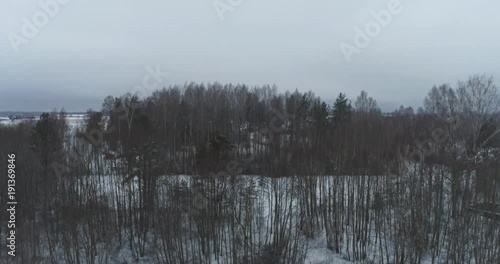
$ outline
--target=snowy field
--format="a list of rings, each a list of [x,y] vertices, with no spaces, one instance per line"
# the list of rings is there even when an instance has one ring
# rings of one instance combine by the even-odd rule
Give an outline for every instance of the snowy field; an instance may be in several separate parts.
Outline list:
[[[31,121],[35,121],[39,120],[39,117],[27,118],[18,118],[11,120],[9,117],[5,116],[0,116],[0,125],[9,126],[14,126],[19,124],[23,122]],[[68,126],[73,130],[75,129],[82,124],[83,124],[85,117],[85,115],[81,114],[69,114],[66,118]]]
[[[235,230],[224,224],[215,228],[223,235],[221,244],[233,243],[231,236],[252,235],[250,248],[257,250],[273,242],[277,231],[272,230],[277,227],[287,232],[297,232],[292,238],[297,239],[303,248],[299,250],[304,255],[303,264],[351,263],[382,263],[379,248],[383,245],[387,248],[385,254],[394,255],[393,248],[406,241],[392,242],[391,227],[379,233],[387,240],[383,243],[377,239],[377,213],[371,208],[366,259],[357,262],[348,260],[353,258],[348,253],[355,238],[355,225],[343,225],[341,234],[343,241],[340,254],[329,249],[325,230],[322,223],[309,235],[303,235],[300,227],[305,207],[311,204],[319,205],[318,213],[331,196],[324,196],[335,188],[337,192],[336,199],[342,201],[343,215],[348,215],[352,207],[359,208],[363,207],[363,198],[357,195],[365,193],[368,189],[360,189],[360,179],[369,179],[391,185],[397,178],[347,176],[321,176],[274,178],[244,175],[225,179],[214,183],[200,181],[200,177],[178,175],[178,176],[158,176],[155,195],[155,221],[162,226],[150,231],[144,240],[145,246],[145,254],[139,258],[131,249],[129,243],[119,242],[114,237],[109,241],[96,243],[95,263],[167,263],[165,254],[177,254],[177,248],[160,248],[161,242],[169,241],[172,230],[164,234],[162,228],[170,229],[169,225],[175,225],[173,233],[187,247],[182,250],[186,263],[235,263],[226,261],[231,258],[224,252],[217,256],[212,255],[200,261],[188,257],[200,254],[198,211],[204,214],[220,205],[224,212],[240,212],[245,221]],[[96,214],[90,217],[104,217],[108,220],[126,216],[130,212],[140,212],[145,205],[137,176],[126,182],[123,176],[79,176],[74,181],[65,180],[64,185],[70,185],[74,200],[66,205],[73,209],[84,208],[88,205],[98,211],[106,211],[103,215]],[[398,215],[403,219],[411,216],[411,207],[401,210],[389,208],[382,217],[390,226],[396,224]],[[475,227],[478,233],[488,232],[499,235],[498,228],[492,230],[487,219],[477,216]],[[68,249],[59,238],[52,242],[56,245],[52,252],[59,261],[65,260]],[[50,252],[47,247],[46,232],[40,232],[40,258],[49,261]],[[442,256],[433,262],[428,253],[424,254],[418,263],[447,263],[444,243],[441,247]],[[99,227],[98,223],[89,225],[84,221],[77,226],[83,243],[89,231]],[[117,230],[126,241],[130,234],[127,229],[110,226],[110,230]],[[80,257],[83,263],[91,263],[88,257],[88,248],[82,247]],[[35,222],[22,227],[23,230],[44,230],[45,226],[38,226]],[[449,212],[449,197],[443,197],[444,212]],[[449,235],[463,231],[444,228],[443,234]],[[222,200],[214,202],[214,193],[222,194]],[[444,215],[442,224],[447,224],[452,219]],[[408,195],[413,191],[405,188],[403,196]],[[316,194],[304,200],[311,193],[310,185]],[[54,216],[54,219],[68,219],[64,216]],[[468,263],[480,263],[471,258]],[[403,231],[409,233],[410,231],[403,226]],[[174,220],[161,217],[172,216]],[[278,216],[280,224],[275,223]],[[412,172],[407,171],[411,179]],[[180,234],[174,230],[183,230]]]
[[[260,227],[253,235],[259,237],[258,244],[267,244],[274,233],[266,233],[269,229],[273,222],[273,215],[276,210],[280,211],[291,216],[299,214],[299,201],[290,189],[301,185],[300,181],[297,177],[279,178],[270,178],[259,176],[242,175],[237,177],[225,191],[228,199],[236,200],[239,207],[244,201],[244,194],[236,190],[247,190],[251,189],[251,193],[255,194],[255,198],[252,203],[252,213],[256,221],[261,221]],[[80,195],[81,202],[88,203],[97,196],[100,201],[106,201],[108,207],[112,210],[119,210],[119,208],[140,208],[139,184],[137,178],[130,181],[124,181],[122,177],[112,176],[89,176],[80,178],[77,185],[92,191]],[[338,254],[328,249],[324,231],[317,231],[314,238],[303,238],[306,246],[306,255],[304,264],[349,263],[357,263],[346,260],[348,256],[344,254]],[[178,190],[196,190],[195,185],[200,182],[197,178],[185,175],[177,176],[159,176],[157,195],[158,207],[168,209],[171,205],[168,194]],[[322,184],[330,185],[339,177],[329,176],[318,176],[314,178],[316,189],[316,202],[320,205],[324,191]],[[119,263],[133,259],[132,254],[126,245],[115,250],[112,259]],[[367,260],[360,263],[376,263],[378,258],[376,237],[370,234],[371,245],[368,250],[369,255]],[[347,207],[349,191],[357,192],[353,186],[347,186],[350,180],[343,181],[345,185],[344,194]],[[137,260],[137,263],[149,263],[153,260],[153,256],[146,256]],[[284,223],[295,228],[299,223],[291,220]],[[211,263],[227,263],[218,258],[212,258]],[[276,198],[285,200],[280,206],[275,205]],[[420,263],[431,263],[431,259],[427,258]],[[199,207],[205,207],[204,201],[199,201]],[[345,179],[355,179],[356,177],[341,176]],[[194,191],[188,192],[192,197],[197,195]],[[153,253],[153,248],[145,251]],[[187,204],[181,201],[180,206]],[[347,251],[347,244],[343,249]]]
[[[92,196],[96,195],[108,203],[109,208],[129,207],[139,207],[140,197],[133,194],[138,192],[139,188],[137,177],[128,182],[124,181],[122,177],[108,176],[99,177],[93,176],[80,178],[79,184],[88,188],[92,188],[96,192],[90,192]],[[256,195],[255,207],[253,211],[256,215],[262,214],[262,219],[266,219],[265,224],[260,231],[260,236],[265,237],[264,232],[269,228],[272,211],[277,210],[274,203],[276,194],[270,188],[274,183],[278,186],[283,186],[287,185],[290,178],[284,178],[274,179],[258,176],[241,175],[233,187],[229,192],[238,198],[239,194],[232,191],[237,189],[254,188],[253,192],[258,195]],[[326,248],[326,241],[324,235],[320,235],[318,238],[307,241],[307,252],[304,264],[349,263],[355,263],[346,260],[341,256]],[[183,175],[177,176],[160,176],[158,180],[159,185],[158,190],[158,201],[159,205],[168,203],[168,197],[162,195],[175,189],[196,188],[193,186],[197,180],[190,176]],[[125,247],[118,250],[116,255],[112,257],[119,263],[118,260],[125,261],[132,258],[132,254],[128,248]],[[149,263],[152,257],[145,257],[138,261],[138,263]],[[291,201],[294,208],[293,214],[297,212],[297,200]],[[288,204],[283,204],[279,210],[286,211]],[[127,198],[131,196],[135,197],[130,205]],[[226,263],[223,261],[218,261],[214,258],[211,263]],[[81,196],[82,202],[92,197]],[[318,188],[318,195],[320,191]]]

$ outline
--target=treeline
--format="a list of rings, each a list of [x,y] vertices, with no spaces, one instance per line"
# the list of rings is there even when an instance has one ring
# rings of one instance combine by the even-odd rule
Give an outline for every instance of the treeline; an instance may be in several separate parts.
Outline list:
[[[424,107],[417,110],[403,107],[389,114],[383,114],[374,99],[363,92],[352,102],[342,93],[332,105],[328,105],[311,92],[278,93],[276,87],[267,86],[251,88],[244,85],[198,84],[194,83],[162,89],[145,98],[129,94],[105,98],[101,111],[89,110],[83,125],[72,129],[67,122],[64,112],[41,115],[40,119],[13,126],[0,126],[0,153],[4,157],[13,152],[18,156],[18,184],[21,256],[15,260],[24,263],[38,262],[97,263],[124,262],[112,253],[126,248],[134,259],[163,263],[304,263],[311,242],[324,237],[325,247],[349,260],[379,263],[498,263],[500,252],[500,230],[497,218],[500,186],[500,102],[492,76],[476,75],[452,88],[449,84],[433,87],[425,98]],[[2,204],[7,204],[4,188],[0,191]],[[0,164],[6,168],[6,157]]]

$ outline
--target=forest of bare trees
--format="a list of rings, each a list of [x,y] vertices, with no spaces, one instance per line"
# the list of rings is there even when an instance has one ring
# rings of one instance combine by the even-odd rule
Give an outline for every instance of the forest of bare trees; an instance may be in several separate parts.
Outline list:
[[[14,152],[17,157],[16,172],[18,256],[9,259],[4,249],[0,250],[0,259],[7,259],[9,263],[268,263],[305,263],[312,250],[320,244],[341,259],[358,263],[500,263],[500,98],[492,76],[474,75],[454,86],[446,84],[430,88],[421,108],[402,107],[390,113],[382,113],[375,100],[364,91],[351,102],[344,93],[339,94],[333,105],[329,105],[311,92],[278,92],[276,87],[192,83],[159,90],[144,98],[129,94],[105,97],[101,109],[89,110],[83,124],[71,127],[63,110],[42,114],[39,119],[0,127],[0,166],[7,169],[7,155]],[[0,189],[0,204],[7,204],[7,188]],[[8,232],[3,223],[0,227],[1,238]],[[2,212],[0,222],[7,222],[8,216]],[[1,186],[8,180],[2,173]]]

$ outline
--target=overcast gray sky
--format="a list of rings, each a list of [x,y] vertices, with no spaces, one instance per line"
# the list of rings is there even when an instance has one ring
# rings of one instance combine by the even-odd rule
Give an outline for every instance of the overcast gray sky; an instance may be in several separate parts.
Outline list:
[[[148,0],[142,1],[120,0],[64,0],[70,2],[59,6],[59,10],[49,9],[54,14],[33,38],[23,36],[24,16],[31,22],[35,15],[45,11],[35,0],[1,0],[0,6],[0,110],[50,110],[55,107],[64,107],[71,112],[90,108],[99,109],[103,98],[109,94],[117,96],[125,93],[141,83],[147,72],[144,67],[160,64],[162,70],[170,73],[164,84],[182,84],[187,81],[203,82],[244,83],[251,85],[276,84],[281,91],[298,89],[302,91],[311,90],[326,100],[334,99],[340,92],[344,92],[353,100],[363,89],[376,99],[385,111],[392,110],[401,105],[419,106],[428,90],[435,84],[449,83],[455,85],[458,79],[466,79],[470,74],[481,73],[494,74],[500,81],[500,15],[500,2],[492,0],[464,1],[400,0],[401,12],[393,15],[390,23],[371,39],[371,43],[352,56],[352,61],[348,64],[340,48],[342,42],[354,45],[355,27],[363,28],[374,19],[370,13],[386,9],[390,0],[330,1],[282,0],[244,0],[238,5],[236,0],[220,0],[221,4],[233,2],[232,10],[226,12],[221,20],[211,0]],[[19,52],[13,52],[12,34],[23,37],[27,41],[18,43]]]

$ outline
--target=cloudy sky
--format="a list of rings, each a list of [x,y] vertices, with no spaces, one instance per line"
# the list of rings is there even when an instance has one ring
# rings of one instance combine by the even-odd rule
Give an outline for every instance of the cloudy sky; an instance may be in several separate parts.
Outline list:
[[[46,9],[33,0],[1,0],[0,8],[0,111],[15,110],[33,111],[64,107],[70,111],[80,111],[89,108],[99,109],[103,98],[109,94],[117,96],[133,90],[148,74],[147,67],[156,68],[158,64],[161,71],[170,73],[161,85],[182,84],[188,81],[202,82],[243,83],[251,85],[276,84],[281,91],[289,90],[312,91],[326,100],[334,99],[340,92],[345,92],[352,100],[363,90],[378,100],[384,111],[392,110],[401,105],[418,107],[428,90],[435,84],[449,83],[455,85],[457,81],[476,73],[493,74],[500,81],[500,15],[500,2],[492,0],[462,1],[400,0],[397,10],[385,27],[371,28],[368,45],[355,46],[356,27],[365,33],[367,25],[374,25],[373,12],[388,12],[391,0],[336,1],[332,0],[303,1],[295,0],[218,0],[216,10],[213,0],[148,0],[142,1],[120,0],[40,0],[41,3],[51,2]],[[348,63],[340,47],[342,42],[358,49]]]

